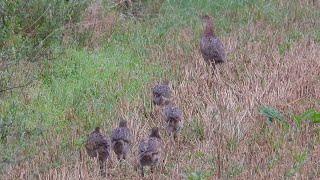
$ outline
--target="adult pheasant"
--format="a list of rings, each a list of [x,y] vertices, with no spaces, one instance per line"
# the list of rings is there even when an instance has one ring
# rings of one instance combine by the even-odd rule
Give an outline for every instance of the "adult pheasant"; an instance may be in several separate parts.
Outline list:
[[[150,166],[151,168],[151,172],[153,173],[155,167],[161,162],[163,146],[161,138],[159,133],[159,129],[157,127],[153,127],[155,128],[152,128],[151,132],[148,138],[142,141],[139,146],[139,163],[142,177],[143,175],[144,177],[144,166]]]
[[[130,130],[127,126],[127,121],[123,120],[121,120],[119,124],[119,127],[114,130],[111,137],[112,146],[114,151],[117,156],[118,160],[126,159],[128,153],[131,147],[132,143],[132,135]]]
[[[98,159],[100,167],[100,172],[102,176],[106,176],[105,165],[107,159],[109,158],[110,154],[110,142],[107,136],[103,135],[100,131],[100,129],[98,126],[94,131],[90,133],[86,142],[85,147],[88,155],[92,158],[98,157]]]
[[[202,37],[200,43],[200,49],[204,60],[209,64],[214,65],[217,63],[221,63],[225,62],[226,56],[223,44],[222,43],[219,38],[215,35],[213,26],[213,22],[211,17],[207,15],[203,15],[202,18],[204,26],[204,29]]]

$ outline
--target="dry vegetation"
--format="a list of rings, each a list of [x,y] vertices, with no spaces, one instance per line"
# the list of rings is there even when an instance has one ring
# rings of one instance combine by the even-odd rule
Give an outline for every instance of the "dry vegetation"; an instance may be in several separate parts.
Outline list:
[[[225,45],[228,59],[226,63],[218,66],[214,73],[208,68],[202,58],[198,46],[197,33],[194,29],[187,27],[182,27],[179,31],[166,34],[165,40],[175,39],[178,44],[167,43],[160,52],[157,45],[150,47],[150,55],[147,62],[160,63],[162,67],[170,67],[171,72],[156,81],[148,83],[143,89],[143,95],[136,97],[132,100],[122,99],[117,105],[115,116],[125,116],[128,120],[128,125],[134,136],[134,144],[131,153],[126,162],[119,163],[113,153],[107,169],[108,179],[140,179],[139,173],[135,171],[138,145],[140,140],[147,136],[151,127],[156,126],[162,127],[162,135],[166,144],[165,151],[166,157],[163,169],[153,174],[147,173],[146,179],[253,179],[281,179],[285,178],[304,179],[320,179],[320,125],[305,121],[299,129],[293,120],[293,115],[300,114],[311,108],[320,110],[320,44],[313,37],[303,37],[292,43],[288,49],[283,53],[279,50],[279,45],[284,43],[286,35],[290,28],[299,26],[301,30],[313,27],[309,22],[291,21],[289,26],[280,28],[272,26],[264,21],[258,21],[247,26],[236,29],[229,34],[220,38]],[[7,179],[97,179],[99,175],[99,167],[96,161],[89,159],[83,148],[75,148],[63,155],[56,150],[64,138],[64,134],[57,134],[53,132],[48,134],[38,142],[39,146],[47,146],[30,161],[24,161],[8,167],[3,177]],[[151,96],[151,88],[156,82],[170,79],[174,101],[184,112],[185,124],[179,144],[174,144],[165,133],[159,109],[150,106]],[[268,123],[266,118],[259,113],[259,107],[268,106],[276,108],[284,115],[284,119],[289,125],[280,121]],[[89,132],[73,126],[69,130],[71,144],[76,143],[78,138]],[[110,135],[112,129],[117,126],[118,122],[114,121],[101,128]],[[71,108],[66,114],[72,120],[78,119]],[[188,43],[192,50],[188,51],[183,50],[183,43]],[[113,15],[108,25],[114,26],[115,20]],[[101,28],[88,25],[86,28]],[[59,164],[54,164],[55,159],[59,159]],[[49,170],[43,171],[43,167]]]

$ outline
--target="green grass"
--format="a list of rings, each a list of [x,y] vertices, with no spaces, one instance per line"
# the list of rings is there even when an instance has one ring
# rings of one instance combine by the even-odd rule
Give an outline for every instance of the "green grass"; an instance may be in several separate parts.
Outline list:
[[[68,108],[76,108],[76,114],[90,122],[96,121],[101,123],[105,117],[98,117],[107,112],[111,112],[118,101],[122,98],[126,98],[131,99],[139,95],[142,85],[149,81],[154,69],[150,66],[148,71],[142,72],[143,66],[142,61],[132,51],[123,49],[120,47],[109,47],[97,53],[89,53],[85,51],[79,51],[71,50],[67,52],[69,59],[64,59],[60,61],[56,61],[52,64],[53,70],[49,70],[49,72],[45,72],[41,78],[44,82],[43,89],[45,97],[39,97],[40,104],[48,102],[43,112],[52,112],[53,108],[55,113],[56,117],[60,115]],[[91,112],[88,112],[87,107],[90,102],[94,102],[93,109],[97,116],[87,116]]]
[[[0,103],[0,127],[1,131],[0,138],[0,171],[5,166],[32,158],[43,149],[47,148],[45,143],[38,145],[40,139],[50,139],[50,136],[59,134],[64,138],[57,143],[61,145],[57,151],[67,154],[82,147],[85,133],[74,141],[69,138],[75,128],[87,133],[97,126],[109,127],[118,118],[117,105],[121,100],[134,101],[142,96],[149,97],[148,90],[146,86],[151,83],[167,77],[174,80],[178,78],[168,61],[167,56],[160,56],[153,59],[153,51],[166,54],[166,47],[172,47],[174,51],[181,47],[185,54],[194,53],[192,49],[197,42],[201,32],[201,23],[198,16],[206,13],[211,14],[215,19],[216,31],[219,36],[229,36],[233,33],[247,27],[250,23],[263,22],[271,26],[275,29],[279,28],[284,35],[284,42],[280,43],[278,47],[281,54],[289,50],[293,43],[304,37],[314,36],[316,41],[320,42],[320,34],[318,30],[303,28],[293,25],[284,28],[283,22],[293,22],[293,15],[296,22],[319,18],[320,14],[310,7],[299,7],[299,3],[293,2],[281,6],[279,2],[274,0],[269,1],[259,0],[232,0],[228,1],[222,0],[169,0],[164,3],[157,17],[145,17],[142,21],[132,18],[122,19],[116,27],[109,41],[104,43],[99,50],[90,51],[78,46],[63,47],[60,43],[51,46],[56,49],[53,54],[54,60],[43,60],[41,71],[34,69],[37,81],[30,87],[26,89],[27,94],[31,97],[31,101],[26,102],[21,91],[17,90],[8,96],[2,96]],[[192,134],[195,139],[205,140],[204,124],[199,121],[194,121]],[[184,45],[180,38],[180,30],[186,27],[190,28],[195,33],[191,43]],[[268,108],[262,112],[267,118],[283,120],[283,116],[276,110]],[[191,172],[188,179],[205,179],[210,172]],[[243,168],[235,165],[228,170],[230,178],[235,177],[242,172]],[[248,32],[242,32],[243,36],[239,37],[239,42],[244,41],[248,38],[257,40],[266,39],[265,37],[251,37]],[[281,141],[274,143],[276,147],[281,146]],[[59,166],[58,158],[52,165]],[[7,137],[13,137],[13,141],[7,142]],[[236,145],[230,144],[231,149]],[[60,54],[62,48],[64,53]]]
[[[17,131],[20,136],[27,131],[33,132],[37,129],[43,129],[40,131],[46,131],[50,129],[58,133],[69,133],[64,131],[75,125],[82,126],[86,130],[90,130],[97,126],[109,124],[117,117],[114,112],[118,102],[122,99],[131,100],[140,96],[143,91],[142,87],[163,70],[157,66],[149,66],[143,63],[142,59],[131,50],[120,46],[109,46],[97,52],[89,52],[84,50],[68,49],[65,56],[58,60],[46,62],[46,67],[50,67],[41,72],[38,77],[39,85],[30,91],[33,95],[31,103],[25,104],[23,103],[20,96],[13,97],[1,103],[2,111],[2,118],[6,123],[10,118],[15,121],[13,127],[5,127],[12,130],[17,127],[22,129]],[[71,109],[77,118],[73,119],[66,119],[66,112]],[[30,143],[25,138],[18,138],[20,143]]]

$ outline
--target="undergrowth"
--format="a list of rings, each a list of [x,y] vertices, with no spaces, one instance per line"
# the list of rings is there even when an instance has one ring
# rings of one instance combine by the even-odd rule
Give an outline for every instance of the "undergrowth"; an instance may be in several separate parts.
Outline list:
[[[0,83],[0,172],[4,179],[27,178],[61,178],[76,179],[79,173],[86,177],[96,177],[95,164],[84,156],[83,145],[87,134],[98,125],[109,134],[120,116],[127,118],[137,141],[144,137],[149,128],[160,123],[148,115],[154,110],[150,101],[150,87],[158,82],[169,80],[175,95],[175,100],[184,110],[186,121],[179,150],[169,148],[165,171],[156,174],[164,178],[209,179],[217,177],[217,152],[221,153],[223,163],[222,178],[269,177],[306,177],[315,178],[320,176],[320,169],[317,164],[320,138],[319,124],[319,74],[316,70],[319,65],[314,59],[319,51],[319,5],[306,1],[298,1],[230,0],[167,0],[156,5],[149,1],[139,1],[129,9],[120,7],[113,1],[92,2],[84,1],[58,1],[34,0],[30,1],[0,1],[0,56]],[[206,13],[213,16],[216,33],[225,43],[228,59],[227,65],[218,68],[217,75],[209,76],[197,49],[202,27],[198,17]],[[111,167],[111,178],[140,178],[131,166],[126,172],[113,163]],[[214,82],[212,87],[207,84],[208,79]],[[302,59],[305,64],[299,64],[298,58]]]

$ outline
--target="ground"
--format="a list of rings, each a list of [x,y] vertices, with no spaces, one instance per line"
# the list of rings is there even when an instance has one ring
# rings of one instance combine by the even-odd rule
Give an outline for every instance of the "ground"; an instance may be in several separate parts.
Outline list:
[[[107,170],[109,179],[140,179],[139,173],[135,171],[136,160],[139,141],[148,135],[149,130],[154,126],[162,126],[162,119],[151,101],[151,88],[158,82],[169,81],[173,91],[174,102],[184,111],[185,123],[179,143],[173,143],[163,130],[161,134],[166,144],[164,167],[153,174],[147,172],[146,179],[272,179],[289,178],[306,179],[320,179],[320,131],[319,124],[311,122],[310,118],[299,125],[296,121],[298,116],[311,109],[320,110],[320,21],[320,6],[312,1],[262,1],[187,0],[179,1],[166,0],[158,12],[137,18],[127,13],[111,11],[106,7],[104,17],[109,25],[101,26],[91,43],[92,47],[81,48],[72,46],[54,45],[57,56],[40,64],[27,61],[21,62],[19,68],[35,70],[38,65],[42,69],[34,72],[35,80],[31,85],[1,96],[0,112],[6,128],[1,128],[6,140],[0,142],[0,179],[80,179],[95,179],[100,176],[97,162],[89,158],[84,151],[84,142],[87,136],[96,126],[100,126],[103,132],[110,135],[113,128],[117,127],[119,116],[125,117],[134,136],[134,144],[128,160],[121,165],[113,154]],[[227,56],[227,62],[218,66],[214,72],[206,66],[199,51],[199,42],[202,29],[200,15],[205,13],[213,15],[216,33],[225,45]],[[271,123],[266,115],[270,111],[275,112]],[[99,39],[105,30],[107,35]]]

